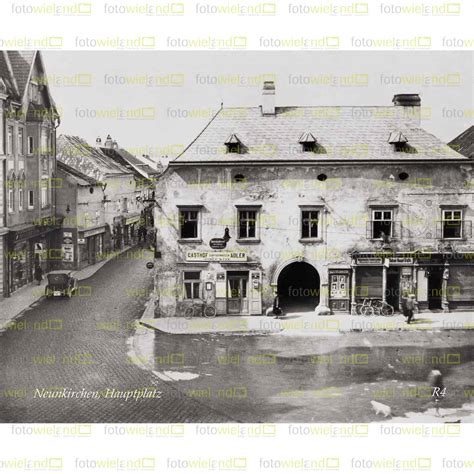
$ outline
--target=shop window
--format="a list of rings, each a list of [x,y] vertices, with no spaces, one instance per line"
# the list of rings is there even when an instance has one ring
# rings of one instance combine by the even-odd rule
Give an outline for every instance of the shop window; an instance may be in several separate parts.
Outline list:
[[[462,228],[463,224],[462,217],[462,210],[457,209],[455,210],[442,210],[442,238],[447,239],[462,239]]]
[[[257,239],[257,223],[258,211],[256,210],[240,209],[238,212],[238,239]]]
[[[201,271],[189,271],[184,273],[184,295],[185,299],[189,299],[193,300],[196,299],[200,299],[201,289]]]
[[[315,209],[301,209],[301,239],[319,239],[319,233],[320,211]]]
[[[372,210],[372,218],[371,227],[372,231],[371,236],[372,239],[381,239],[385,237],[392,237],[393,233],[393,210]]]
[[[199,239],[199,210],[193,209],[180,209],[179,213],[180,225],[180,239]]]

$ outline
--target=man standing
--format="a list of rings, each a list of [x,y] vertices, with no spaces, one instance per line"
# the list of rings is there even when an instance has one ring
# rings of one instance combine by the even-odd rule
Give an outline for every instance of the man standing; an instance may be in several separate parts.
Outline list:
[[[412,321],[415,307],[415,296],[414,294],[410,294],[407,299],[406,304],[406,310],[408,318],[407,321],[408,325]]]

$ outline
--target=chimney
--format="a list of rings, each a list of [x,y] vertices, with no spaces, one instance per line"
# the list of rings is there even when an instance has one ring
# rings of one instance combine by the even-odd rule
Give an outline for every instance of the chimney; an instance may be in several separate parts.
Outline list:
[[[102,142],[100,137],[97,137],[96,142],[96,147],[100,147],[102,146]]]
[[[398,114],[398,118],[403,119],[409,119],[413,121],[418,125],[420,125],[421,119],[421,99],[419,94],[396,94],[393,98],[392,102],[399,112]]]
[[[273,81],[265,81],[263,86],[262,99],[263,103],[262,108],[262,115],[275,115],[275,85]]]
[[[108,134],[106,139],[105,144],[104,143],[105,148],[112,148],[112,146],[113,142],[111,137],[110,134]]]

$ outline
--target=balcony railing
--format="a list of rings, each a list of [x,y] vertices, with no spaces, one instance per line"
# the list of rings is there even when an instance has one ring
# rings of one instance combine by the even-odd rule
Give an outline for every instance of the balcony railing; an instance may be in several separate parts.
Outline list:
[[[402,223],[399,221],[387,221],[374,220],[366,222],[366,235],[367,239],[373,240],[378,239],[382,240],[382,236],[381,233],[384,232],[388,239],[393,240],[398,240],[402,238]]]
[[[442,221],[436,221],[436,239],[459,240],[466,240],[472,238],[472,221],[462,220],[446,220]]]

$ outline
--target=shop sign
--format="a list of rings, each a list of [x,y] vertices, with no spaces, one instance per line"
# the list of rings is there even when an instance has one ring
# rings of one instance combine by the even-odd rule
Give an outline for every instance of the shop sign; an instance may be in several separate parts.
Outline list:
[[[86,243],[86,239],[84,238],[78,238],[77,240],[78,244],[84,244]]]
[[[84,238],[99,234],[105,232],[105,227],[100,227],[98,228],[86,231],[83,232],[83,236]]]
[[[399,264],[412,264],[413,262],[413,258],[407,257],[395,257],[389,259],[391,265],[392,264],[396,263]]]
[[[186,251],[186,260],[189,261],[221,262],[247,262],[247,256],[246,252],[217,251],[216,252],[200,251]]]
[[[214,238],[210,240],[209,245],[212,249],[219,250],[225,249],[228,241],[223,238]]]
[[[74,246],[70,245],[64,245],[63,243],[62,247],[63,255],[63,259],[61,259],[65,262],[74,262]]]
[[[357,263],[361,265],[372,265],[376,264],[381,265],[382,263],[382,258],[368,257],[359,257],[361,258],[357,258]]]

